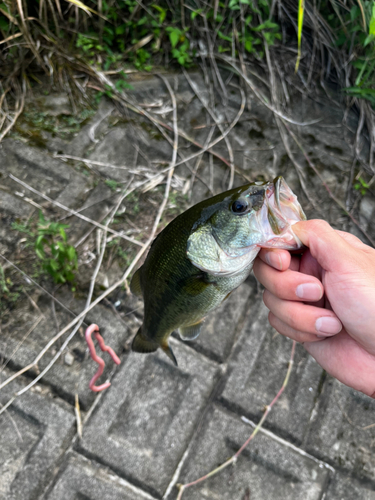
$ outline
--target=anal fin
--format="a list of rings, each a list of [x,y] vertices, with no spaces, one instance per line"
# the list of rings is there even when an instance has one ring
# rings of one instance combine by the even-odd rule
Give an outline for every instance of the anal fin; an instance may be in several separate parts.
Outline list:
[[[168,342],[161,344],[161,347],[164,352],[172,361],[177,367],[178,365],[178,364],[175,356]]]
[[[179,334],[182,340],[192,340],[196,339],[199,335],[201,331],[202,326],[204,319],[203,319],[198,322],[192,325],[185,326],[179,327]]]
[[[130,289],[133,294],[140,298],[142,298],[142,292],[140,278],[140,269],[142,268],[139,268],[135,273],[132,278],[130,285]]]

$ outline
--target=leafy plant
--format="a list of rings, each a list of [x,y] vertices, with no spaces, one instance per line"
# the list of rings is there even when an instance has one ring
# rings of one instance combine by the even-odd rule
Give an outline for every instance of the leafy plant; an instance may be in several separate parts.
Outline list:
[[[190,43],[186,35],[188,29],[186,28],[183,30],[177,27],[170,27],[172,26],[166,28],[166,31],[169,35],[170,42],[172,47],[171,53],[173,58],[177,60],[179,64],[185,67],[188,67],[192,61],[190,54]]]
[[[353,86],[345,88],[344,91],[350,95],[368,100],[375,107],[375,81],[374,77],[375,63],[375,2],[367,0],[353,4],[351,8],[346,10],[339,18],[333,14],[329,14],[325,13],[325,17],[337,33],[336,46],[351,53],[350,58],[351,65],[354,69],[355,80]]]
[[[33,246],[36,255],[40,262],[43,270],[49,274],[56,283],[64,283],[68,282],[74,284],[75,280],[75,272],[78,267],[78,260],[76,251],[74,247],[68,243],[65,230],[70,226],[56,222],[46,221],[42,212],[40,212],[36,230],[32,231],[27,225],[18,223],[13,223],[12,228],[25,233],[28,237],[28,241],[27,246]]]
[[[115,180],[111,179],[107,179],[106,178],[105,183],[111,190],[116,191],[119,187],[119,183]]]
[[[2,266],[0,264],[0,290],[1,294],[9,293],[9,289],[8,286],[11,285],[5,277],[4,271]]]
[[[132,85],[127,82],[127,75],[123,72],[122,71],[119,73],[120,77],[115,82],[114,86],[118,92],[122,92],[122,90],[127,89],[131,90],[133,89]],[[108,98],[112,98],[114,94],[113,88],[109,85],[105,84],[104,86],[104,90],[102,91],[97,92],[97,93],[95,97],[95,101],[98,103],[103,96],[107,96]]]
[[[279,25],[270,18],[269,4],[267,0],[261,0],[257,3],[252,0],[230,0],[228,5],[229,13],[226,19],[222,14],[217,14],[213,20],[213,12],[209,11],[206,15],[207,18],[212,20],[212,29],[216,29],[218,39],[222,41],[217,48],[220,53],[232,51],[233,43],[237,40],[247,53],[251,54],[258,59],[262,59],[264,54],[263,46],[265,42],[270,46],[274,45],[281,37]],[[236,32],[225,30],[226,26],[231,26],[234,20],[239,16],[238,11],[242,10],[244,17],[244,24],[241,30],[236,29]],[[192,16],[196,16],[197,12],[193,12]],[[265,20],[259,23],[259,19]],[[222,3],[218,4],[223,7]],[[216,28],[217,24],[220,28]]]
[[[35,245],[35,252],[37,256],[41,261],[42,267],[46,272],[50,274],[53,279],[56,283],[63,283],[68,282],[73,283],[75,279],[74,271],[78,269],[78,262],[76,250],[72,245],[68,244],[65,229],[70,226],[56,222],[46,221],[41,211],[39,214],[39,221],[37,227]]]
[[[369,188],[370,187],[366,181],[361,177],[358,177],[357,181],[354,184],[354,189],[360,192],[361,195],[364,196]]]
[[[18,286],[14,284],[10,278],[5,276],[4,269],[0,264],[0,313],[3,314],[5,310],[13,307],[19,299],[20,295],[23,290],[23,286]]]

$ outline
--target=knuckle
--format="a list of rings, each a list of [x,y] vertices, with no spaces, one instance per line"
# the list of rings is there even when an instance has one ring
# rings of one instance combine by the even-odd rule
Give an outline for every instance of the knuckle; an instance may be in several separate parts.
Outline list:
[[[276,329],[276,324],[277,322],[275,320],[276,318],[272,312],[269,312],[268,316],[268,320],[271,326]]]
[[[333,229],[328,222],[325,221],[320,219],[313,219],[309,221],[308,222],[310,227],[308,228],[312,231],[318,234],[322,232],[333,231]]]
[[[294,316],[290,316],[289,321],[288,319],[289,326],[295,330],[301,331],[300,330],[299,326],[299,322]]]
[[[280,298],[283,298],[285,290],[285,282],[284,284],[279,280],[276,279],[273,284],[273,291],[276,296]]]
[[[270,309],[270,303],[271,293],[267,290],[265,290],[263,294],[263,301],[267,308]]]

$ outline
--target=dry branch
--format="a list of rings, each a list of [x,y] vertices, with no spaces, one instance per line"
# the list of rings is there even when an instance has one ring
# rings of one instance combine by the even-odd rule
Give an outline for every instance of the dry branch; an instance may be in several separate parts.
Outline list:
[[[9,177],[16,182],[39,196],[43,198],[52,204],[87,222],[101,229],[109,232],[134,244],[138,246],[142,246],[142,243],[138,241],[112,229],[105,226],[65,206],[59,202],[52,199],[16,177],[9,173]],[[129,193],[127,191],[127,196]]]
[[[261,428],[269,413],[284,391],[287,386],[290,376],[294,361],[294,358],[296,342],[293,340],[291,353],[286,376],[282,385],[278,392],[272,401],[266,408],[264,414],[252,433],[249,437],[234,455],[218,467],[201,477],[191,482],[184,484],[177,484],[179,491],[176,500],[181,500],[184,490],[190,487],[200,483],[217,474],[230,465],[235,464],[238,458],[243,451],[254,438]]]

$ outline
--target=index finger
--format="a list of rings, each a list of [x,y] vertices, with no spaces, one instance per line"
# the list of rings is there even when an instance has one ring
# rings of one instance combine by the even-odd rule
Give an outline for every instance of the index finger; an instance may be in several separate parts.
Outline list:
[[[299,269],[300,260],[298,256],[292,256],[287,250],[279,249],[274,249],[262,248],[258,255],[261,260],[270,266],[279,271],[285,271],[289,269],[296,271],[300,270]]]

